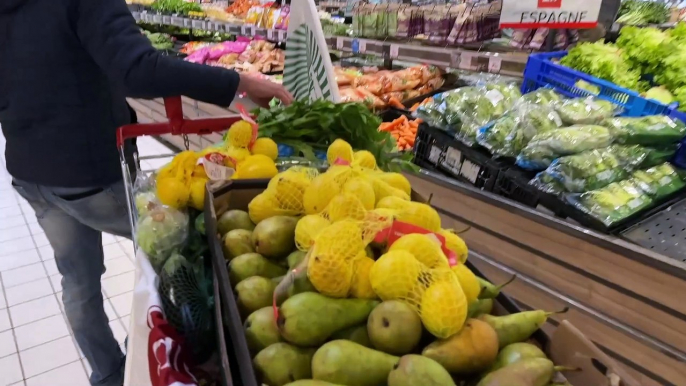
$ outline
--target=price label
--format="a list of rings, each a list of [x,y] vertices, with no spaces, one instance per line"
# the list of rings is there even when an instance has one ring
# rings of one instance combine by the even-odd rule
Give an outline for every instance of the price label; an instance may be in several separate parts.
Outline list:
[[[450,67],[457,68],[459,67],[460,59],[461,57],[460,52],[456,51],[454,51],[450,53]]]
[[[215,23],[211,22],[207,21],[209,22],[205,22],[205,29],[209,31],[215,31],[216,27],[215,28]]]
[[[473,184],[475,184],[481,170],[479,166],[470,161],[465,159],[460,169],[459,174],[465,178]]]
[[[287,38],[287,32],[284,30],[277,30],[278,41],[285,41]]]
[[[251,25],[249,30],[250,34],[250,36],[256,36],[256,27],[255,25]]]
[[[250,26],[246,25],[243,25],[241,28],[241,34],[244,36],[249,36],[250,32]]]
[[[344,45],[344,41],[342,37],[337,37],[336,40],[336,49],[338,50],[342,50]]]
[[[398,57],[399,46],[396,44],[391,44],[390,47],[389,55],[391,59],[397,59]]]
[[[267,32],[267,39],[270,40],[274,40],[274,30],[272,29],[268,29]]]
[[[200,20],[192,20],[192,21],[191,25],[193,29],[205,29],[205,22]]]
[[[430,152],[428,157],[429,161],[435,165],[437,165],[443,153],[442,149],[434,145],[431,146]]]
[[[152,18],[153,23],[160,24],[162,23],[162,15],[155,14]]]
[[[166,25],[172,24],[171,23],[171,16],[162,16],[162,23]]]
[[[171,17],[170,23],[174,26],[183,27],[184,25],[184,21],[182,18],[176,17]]]
[[[450,147],[446,151],[444,161],[443,159],[442,165],[452,172],[456,175],[458,175],[461,167],[461,162],[462,156],[460,151]]]
[[[364,54],[366,51],[366,40],[361,40],[359,41],[359,45],[358,52]]]
[[[183,26],[186,28],[191,28],[192,26],[192,20],[190,19],[184,18],[183,21]]]
[[[489,59],[488,68],[488,72],[493,73],[500,73],[502,62],[502,58],[501,58],[497,56],[490,56]]]
[[[458,68],[468,70],[472,68],[472,63],[474,56],[472,53],[464,52],[462,54],[461,52]]]

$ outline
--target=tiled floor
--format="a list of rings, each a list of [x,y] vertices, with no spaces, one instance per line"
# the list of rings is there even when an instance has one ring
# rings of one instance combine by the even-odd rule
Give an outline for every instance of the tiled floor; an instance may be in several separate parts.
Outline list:
[[[61,301],[61,276],[57,271],[52,250],[28,203],[15,193],[11,186],[11,178],[4,167],[5,139],[0,134],[0,386],[87,386],[88,365],[78,349],[68,326]],[[103,240],[105,262],[107,270],[102,279],[105,309],[116,338],[122,345],[127,334],[134,281],[133,246],[131,241],[105,234]],[[169,150],[153,139],[144,138],[138,141],[141,155],[169,154]],[[143,161],[142,169],[152,169],[165,164],[164,160]]]

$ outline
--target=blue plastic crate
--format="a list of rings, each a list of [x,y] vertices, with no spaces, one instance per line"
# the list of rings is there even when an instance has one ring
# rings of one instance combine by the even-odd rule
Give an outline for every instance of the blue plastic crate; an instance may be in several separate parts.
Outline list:
[[[580,97],[587,96],[592,94],[575,86],[578,81],[582,80],[599,88],[601,92],[596,96],[612,102],[625,108],[622,115],[627,116],[640,116],[664,114],[676,119],[686,122],[686,113],[679,112],[674,108],[663,104],[655,100],[643,98],[637,92],[629,90],[612,83],[556,63],[552,60],[558,60],[567,55],[566,51],[532,54],[529,58],[524,73],[524,79],[522,85],[522,93],[530,92],[542,87],[552,87],[557,91],[569,97]]]

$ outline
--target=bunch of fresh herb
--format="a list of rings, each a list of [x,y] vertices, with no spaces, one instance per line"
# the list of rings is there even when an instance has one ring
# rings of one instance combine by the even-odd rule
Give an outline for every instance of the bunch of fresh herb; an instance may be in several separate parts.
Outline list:
[[[658,24],[664,23],[668,20],[670,11],[668,5],[662,2],[641,0],[624,0],[621,4],[616,22],[622,24],[635,25]]]
[[[316,160],[314,149],[325,150],[334,140],[340,138],[348,142],[355,150],[368,150],[374,155],[380,168],[387,170],[412,169],[411,158],[413,154],[407,153],[402,155],[397,152],[397,145],[390,133],[377,131],[382,120],[370,111],[366,106],[356,103],[344,103],[336,104],[327,100],[317,100],[312,102],[306,101],[295,101],[291,106],[256,110],[254,114],[259,125],[259,137],[271,137],[275,142],[291,146],[305,157],[311,160]]]

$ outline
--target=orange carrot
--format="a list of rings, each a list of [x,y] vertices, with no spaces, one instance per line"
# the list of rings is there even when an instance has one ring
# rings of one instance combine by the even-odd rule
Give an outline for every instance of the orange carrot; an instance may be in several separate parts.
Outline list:
[[[400,109],[405,109],[405,107],[397,98],[393,97],[391,97],[388,102],[389,105]]]

